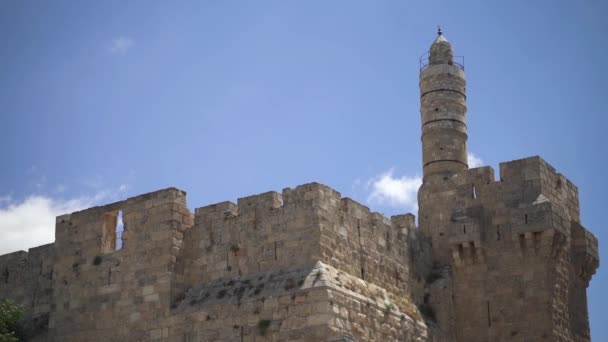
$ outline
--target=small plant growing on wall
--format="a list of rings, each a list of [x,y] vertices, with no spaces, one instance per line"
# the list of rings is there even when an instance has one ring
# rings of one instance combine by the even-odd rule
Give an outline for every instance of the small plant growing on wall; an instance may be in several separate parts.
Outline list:
[[[389,315],[391,311],[393,311],[395,307],[394,306],[392,303],[387,303],[385,306],[384,310],[384,314],[387,315]]]
[[[258,323],[258,327],[260,334],[260,335],[265,336],[270,326],[271,322],[270,320],[260,320]]]

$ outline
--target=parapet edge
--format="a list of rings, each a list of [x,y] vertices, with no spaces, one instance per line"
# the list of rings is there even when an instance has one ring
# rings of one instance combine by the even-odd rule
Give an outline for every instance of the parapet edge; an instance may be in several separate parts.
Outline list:
[[[356,201],[349,197],[342,197],[341,193],[326,185],[316,182],[312,182],[299,185],[292,188],[285,188],[280,192],[274,191],[270,191],[238,198],[236,203],[229,201],[218,202],[195,208],[195,220],[205,215],[210,215],[228,217],[233,217],[247,215],[256,210],[280,210],[293,204],[300,203],[318,208],[325,208],[334,207],[360,218],[366,217],[372,217],[376,219],[391,223],[396,223],[401,228],[405,227],[410,228],[415,228],[415,215],[412,213],[404,213],[387,217],[381,213],[373,211],[367,206]]]

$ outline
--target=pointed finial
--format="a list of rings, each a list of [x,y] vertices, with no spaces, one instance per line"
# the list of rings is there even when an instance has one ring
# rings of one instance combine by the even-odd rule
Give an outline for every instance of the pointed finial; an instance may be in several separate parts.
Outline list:
[[[442,34],[442,30],[440,25],[438,25],[437,28],[438,28],[438,32],[437,32],[440,37]]]

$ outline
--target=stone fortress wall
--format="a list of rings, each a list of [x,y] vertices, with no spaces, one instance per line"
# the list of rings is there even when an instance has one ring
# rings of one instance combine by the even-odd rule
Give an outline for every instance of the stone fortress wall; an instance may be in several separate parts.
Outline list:
[[[443,180],[443,184],[428,183],[420,189],[420,229],[416,228],[414,216],[409,214],[387,218],[321,184],[313,183],[239,199],[237,203],[224,202],[195,209],[194,215],[187,209],[185,192],[171,188],[57,217],[55,243],[0,256],[0,296],[14,299],[26,308],[28,327],[33,340],[90,341],[96,340],[235,341],[270,341],[275,340],[332,341],[348,336],[358,341],[525,340],[590,341],[585,290],[598,262],[597,239],[580,225],[577,188],[538,156],[500,164],[500,179],[495,181],[492,167],[482,167],[459,172]],[[431,260],[431,239],[446,238],[452,267]],[[124,224],[121,249],[115,249],[113,231],[120,210]],[[433,226],[437,236],[424,237],[425,227]]]
[[[320,184],[312,183],[284,190],[282,194],[271,192],[239,199],[237,204],[225,202],[196,209],[194,216],[186,207],[186,193],[172,188],[57,217],[56,243],[29,250],[0,256],[0,269],[6,273],[0,296],[12,298],[26,307],[35,339],[70,341],[102,340],[237,341],[304,340],[317,341],[351,335],[359,340],[406,340],[428,335],[427,328],[416,305],[423,296],[424,282],[420,272],[429,265],[428,242],[416,233],[413,214],[386,218]],[[116,250],[114,228],[119,210],[124,224],[121,249]]]
[[[598,265],[597,239],[580,224],[580,218],[577,187],[538,156],[500,164],[500,179],[495,181],[492,167],[475,168],[446,177],[441,184],[425,184],[419,192],[421,230],[433,227],[434,239],[445,239],[452,267],[445,273],[441,262],[432,272],[433,278],[427,298],[438,311],[439,325],[450,331],[451,339],[462,341],[544,341],[590,341],[585,292],[590,280]]]
[[[25,307],[27,329],[34,341],[320,341],[537,341],[590,342],[586,289],[599,263],[597,239],[581,225],[577,187],[539,157],[532,157],[500,164],[500,178],[496,181],[492,167],[467,168],[466,84],[464,66],[455,62],[451,45],[439,31],[420,74],[423,183],[418,192],[419,220],[417,228],[413,214],[385,217],[319,183],[242,198],[236,203],[224,202],[188,211],[185,192],[171,188],[57,217],[55,243],[0,256],[0,297],[9,297]],[[120,216],[125,226],[120,239],[115,229]]]

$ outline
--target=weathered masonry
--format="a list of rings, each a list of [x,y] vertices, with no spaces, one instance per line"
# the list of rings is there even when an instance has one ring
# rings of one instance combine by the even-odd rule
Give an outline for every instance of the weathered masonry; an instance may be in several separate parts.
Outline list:
[[[494,170],[489,167],[467,169],[466,85],[463,65],[455,61],[450,43],[440,34],[430,49],[428,64],[420,72],[423,159],[424,179],[418,194],[420,232],[432,240],[432,269],[426,298],[436,313],[438,327],[448,341],[590,341],[586,292],[591,277],[598,265],[597,239],[580,224],[578,193],[574,185],[538,156],[500,164],[500,180],[494,180]]]
[[[598,264],[597,239],[581,225],[577,188],[538,156],[500,164],[500,179],[495,179],[492,167],[467,168],[466,85],[464,67],[454,57],[450,43],[441,35],[434,41],[420,74],[423,162],[424,178],[419,193],[419,226],[411,213],[387,218],[321,184],[313,183],[239,199],[237,203],[225,202],[188,210],[185,191],[171,188],[57,217],[55,243],[0,256],[0,298],[10,298],[25,307],[27,332],[31,341],[502,341],[590,341],[586,289]]]
[[[55,244],[0,257],[0,267],[8,273],[0,293],[24,304],[39,340],[80,341],[164,339],[174,341],[304,340],[317,341],[330,340],[352,335],[354,331],[370,340],[402,340],[427,338],[427,328],[409,294],[423,295],[423,282],[410,264],[428,259],[428,247],[417,235],[412,214],[388,219],[320,184],[312,183],[285,190],[281,193],[272,192],[240,199],[237,204],[226,202],[196,209],[194,215],[186,208],[186,193],[172,188],[58,217]],[[122,249],[107,248],[108,223],[112,226],[118,211],[123,213]]]

